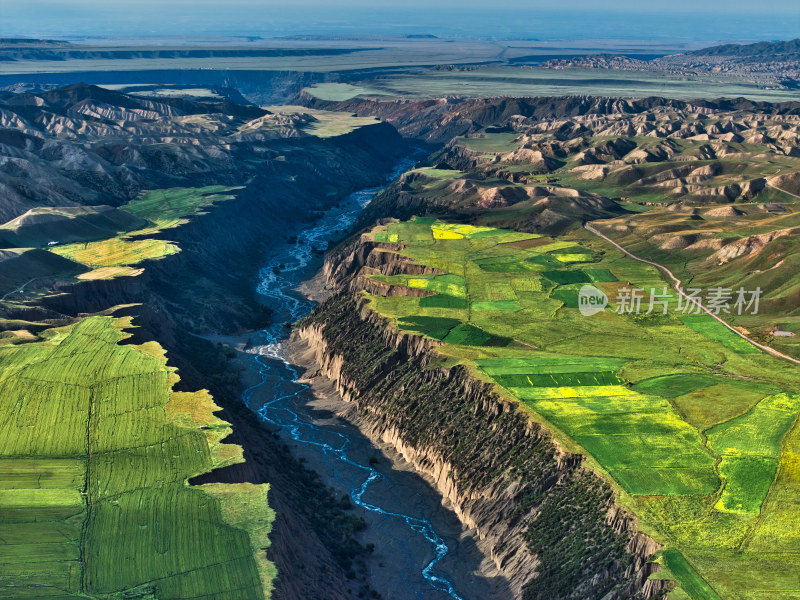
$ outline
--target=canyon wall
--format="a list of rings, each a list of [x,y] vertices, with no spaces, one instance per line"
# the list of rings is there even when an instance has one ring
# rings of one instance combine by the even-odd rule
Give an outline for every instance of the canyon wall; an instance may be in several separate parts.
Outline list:
[[[352,597],[348,568],[340,558],[343,544],[356,543],[335,524],[353,516],[341,511],[338,498],[334,498],[318,477],[295,460],[283,442],[276,438],[241,401],[237,370],[233,369],[223,348],[199,336],[210,331],[231,333],[263,326],[270,319],[269,306],[262,306],[254,288],[269,249],[276,241],[301,232],[323,212],[342,202],[349,193],[381,184],[408,147],[392,127],[378,123],[335,138],[321,139],[311,137],[273,142],[282,146],[279,160],[266,161],[255,175],[242,168],[230,182],[244,184],[233,199],[216,204],[178,228],[154,234],[178,243],[181,252],[141,264],[144,273],[134,277],[55,283],[54,293],[2,308],[4,317],[11,319],[46,320],[52,326],[70,323],[77,317],[118,307],[113,314],[133,316],[132,336],[124,343],[142,343],[156,339],[167,351],[170,366],[178,367],[181,378],[176,390],[209,389],[223,411],[219,415],[233,426],[234,434],[225,441],[243,446],[246,462],[204,475],[191,483],[269,483],[269,505],[277,512],[267,557],[279,568],[274,599],[305,600],[312,598],[343,600]]]
[[[357,276],[362,266],[393,274],[401,267],[385,245],[355,238],[329,255],[324,268],[330,283],[339,290],[299,324],[298,334],[314,352],[319,371],[333,381],[344,400],[355,403],[361,426],[371,437],[393,445],[417,469],[431,478],[466,527],[474,528],[500,572],[506,577],[517,599],[613,599],[659,597],[671,584],[647,578],[661,567],[647,562],[660,545],[637,531],[635,518],[616,505],[613,490],[602,478],[584,466],[582,456],[563,451],[545,428],[531,421],[515,404],[493,393],[491,385],[473,378],[465,367],[442,368],[435,352],[436,341],[398,331],[372,309],[360,293],[366,280]]]

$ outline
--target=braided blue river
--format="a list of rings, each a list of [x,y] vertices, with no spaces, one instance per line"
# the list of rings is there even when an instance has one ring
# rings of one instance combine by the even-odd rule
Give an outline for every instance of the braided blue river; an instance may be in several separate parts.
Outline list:
[[[422,536],[433,552],[433,559],[415,566],[430,588],[426,590],[412,589],[396,591],[403,597],[467,600],[462,591],[457,591],[448,574],[436,567],[451,552],[448,543],[428,519],[389,509],[364,498],[368,491],[385,477],[367,460],[362,462],[353,457],[351,434],[315,425],[298,405],[297,398],[310,388],[307,384],[299,382],[300,370],[289,362],[286,355],[286,343],[289,330],[283,323],[296,321],[310,313],[315,305],[296,290],[320,261],[320,251],[325,249],[351,227],[359,213],[380,189],[376,188],[357,192],[348,197],[342,206],[330,211],[294,239],[278,243],[268,258],[270,262],[261,270],[258,291],[274,311],[273,325],[257,332],[252,338],[254,345],[249,349],[260,379],[242,393],[244,402],[259,414],[262,419],[277,428],[281,435],[318,452],[329,467],[338,483],[348,489],[352,502],[363,509],[404,523],[409,536]],[[411,165],[404,163],[398,167],[398,174]]]

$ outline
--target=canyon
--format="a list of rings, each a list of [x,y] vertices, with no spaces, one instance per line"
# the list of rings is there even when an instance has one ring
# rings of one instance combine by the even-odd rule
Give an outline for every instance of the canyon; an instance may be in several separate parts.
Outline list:
[[[795,229],[800,107],[795,103],[607,99],[594,97],[400,100],[365,98],[326,102],[304,91],[282,110],[218,101],[132,96],[85,84],[55,90],[0,94],[3,275],[2,338],[5,351],[58,344],[61,333],[113,316],[125,336],[113,345],[163,357],[165,372],[177,367],[173,395],[208,389],[229,431],[212,443],[242,455],[186,477],[188,489],[266,484],[273,517],[269,542],[251,554],[274,564],[278,573],[251,597],[305,598],[400,597],[566,599],[656,598],[690,591],[698,579],[717,598],[728,592],[724,560],[738,561],[754,578],[762,573],[761,550],[774,533],[745,510],[722,511],[725,485],[703,493],[642,492],[574,440],[563,421],[549,422],[539,402],[526,402],[473,366],[488,357],[526,361],[526,352],[568,351],[574,331],[591,331],[585,320],[559,321],[575,309],[571,285],[589,280],[609,291],[620,281],[662,283],[649,273],[638,272],[585,231],[587,221],[637,253],[672,267],[683,280],[711,284],[742,281],[764,289],[761,314],[729,317],[763,343],[795,354],[795,340],[771,334],[796,328]],[[681,393],[681,419],[703,431],[762,409],[791,412],[795,375],[725,338],[664,348],[667,364],[655,364],[640,347],[639,326],[658,336],[692,323],[622,322],[610,346],[630,363],[610,375],[624,394],[691,362],[691,375],[721,384],[738,403],[715,422]],[[749,535],[735,556],[686,542],[688,526],[669,522],[669,509],[687,496],[698,499],[693,519],[735,519]],[[524,311],[534,299],[559,305],[526,321],[540,330],[490,330],[492,318],[478,317],[490,302]],[[82,576],[73,593],[91,597],[181,598],[147,577],[100,591]],[[451,285],[472,260],[487,281],[486,298],[476,299],[457,289],[424,287],[439,277]],[[779,513],[768,490],[791,488],[779,455],[758,457],[777,469],[757,504],[766,524]],[[484,254],[482,235],[511,236],[496,250],[525,264]],[[711,457],[712,447],[701,450],[715,487],[726,455]],[[478,259],[462,252],[460,264],[446,260],[456,241],[476,249]],[[484,343],[445,342],[458,326]],[[440,260],[413,258],[418,246],[441,249]],[[1,591],[24,588],[25,574],[0,581]],[[423,536],[415,542],[393,545],[406,526]],[[421,328],[425,317],[448,321],[448,331]],[[381,575],[389,556],[405,550],[409,557]],[[600,359],[609,349],[585,341]],[[521,282],[520,272],[552,282]],[[423,315],[410,315],[406,301],[416,302]],[[797,434],[783,431],[790,449]],[[404,505],[406,484],[415,497]],[[467,310],[467,323],[451,317]]]

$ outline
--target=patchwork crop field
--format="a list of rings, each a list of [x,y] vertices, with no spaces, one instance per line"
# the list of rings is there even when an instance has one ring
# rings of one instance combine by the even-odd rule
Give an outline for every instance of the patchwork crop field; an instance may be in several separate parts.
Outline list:
[[[475,376],[494,383],[499,394],[516,400],[532,419],[545,424],[566,449],[586,454],[586,466],[604,475],[617,489],[618,501],[638,515],[640,528],[665,546],[659,560],[665,570],[657,575],[675,580],[674,600],[800,598],[800,511],[800,430],[800,373],[745,341],[706,316],[622,310],[618,290],[671,289],[656,268],[630,260],[604,242],[579,231],[552,239],[532,234],[419,218],[376,228],[371,234],[376,241],[395,242],[402,261],[435,269],[434,275],[382,275],[372,270],[360,275],[393,286],[393,295],[366,294],[370,306],[403,330],[439,340],[438,352],[469,367]],[[591,317],[578,311],[579,289],[589,283],[606,292],[610,306]],[[402,288],[426,290],[429,296],[403,295]]]
[[[274,516],[267,503],[267,486],[246,484],[189,486],[187,479],[242,460],[242,448],[221,442],[231,431],[228,424],[213,415],[218,408],[206,391],[190,393],[172,390],[179,378],[158,344],[121,345],[129,320],[95,316],[69,326],[41,332],[41,341],[0,348],[0,491],[0,597],[21,599],[154,598],[262,599],[269,596],[275,569],[263,553]]]

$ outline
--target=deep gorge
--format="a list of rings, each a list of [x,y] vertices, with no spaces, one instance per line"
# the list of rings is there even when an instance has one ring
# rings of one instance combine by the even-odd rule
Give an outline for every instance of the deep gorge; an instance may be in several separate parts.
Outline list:
[[[545,430],[491,391],[490,386],[471,378],[464,367],[443,368],[436,365],[435,342],[396,331],[358,297],[362,283],[352,275],[366,263],[387,272],[396,272],[397,264],[375,262],[368,242],[354,242],[329,254],[324,268],[339,291],[300,323],[298,334],[314,353],[321,372],[333,382],[344,399],[355,404],[359,425],[371,438],[392,444],[410,463],[433,480],[439,492],[451,502],[460,520],[468,527],[475,528],[500,572],[507,578],[516,598],[650,598],[661,594],[664,583],[647,579],[658,567],[647,562],[660,545],[636,531],[635,518],[615,505],[612,490],[601,478],[583,466],[581,456],[563,452]]]

